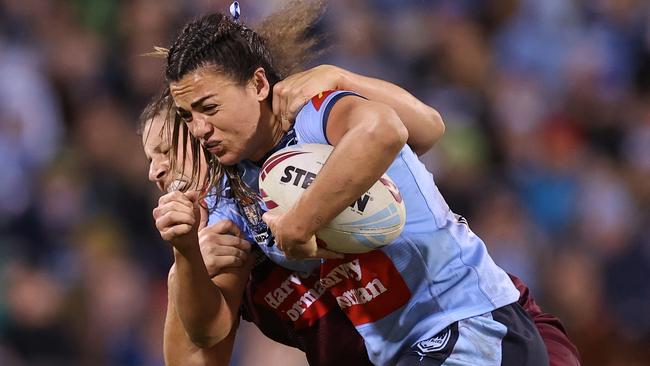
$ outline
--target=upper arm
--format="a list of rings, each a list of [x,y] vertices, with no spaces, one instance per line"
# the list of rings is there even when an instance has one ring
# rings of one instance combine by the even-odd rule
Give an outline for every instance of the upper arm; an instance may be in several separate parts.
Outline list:
[[[356,97],[345,97],[332,106],[331,111],[324,122],[324,128],[328,141],[333,145],[337,145],[344,135],[353,129],[362,129],[366,135],[369,141],[381,136],[394,137],[405,142],[408,137],[408,131],[393,109],[385,104]]]
[[[400,136],[407,136],[408,132],[394,110],[385,104],[368,100],[358,94],[348,91],[326,91],[312,98],[297,115],[294,127],[299,138],[302,143],[311,143],[336,145],[347,132],[354,128],[361,128],[373,132],[383,127],[387,133],[393,132]]]

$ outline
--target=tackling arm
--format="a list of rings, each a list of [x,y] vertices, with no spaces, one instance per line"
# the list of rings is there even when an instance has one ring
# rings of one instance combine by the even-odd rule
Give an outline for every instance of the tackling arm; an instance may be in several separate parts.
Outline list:
[[[289,119],[293,119],[303,106],[315,95],[326,90],[347,90],[355,92],[371,100],[385,104],[393,108],[409,132],[409,137],[407,142],[413,151],[420,155],[428,151],[443,134],[445,129],[443,121],[439,113],[402,88],[392,83],[378,79],[365,76],[331,65],[321,65],[290,76],[275,85],[273,89],[273,110],[275,115],[285,116]]]
[[[165,321],[163,349],[164,349],[165,364],[169,366],[181,365],[200,366],[224,366],[229,364],[235,337],[238,318],[221,318],[221,321],[215,324],[222,330],[222,335],[217,338],[211,338],[210,342],[197,344],[191,340],[177,312],[173,295],[171,290],[183,285],[183,279],[176,274],[176,263],[169,272],[168,282],[170,291],[168,302],[168,307]],[[254,260],[251,255],[242,268],[231,268],[223,270],[212,279],[216,288],[220,289],[222,300],[236,317],[235,309],[239,308],[243,291],[248,279]]]

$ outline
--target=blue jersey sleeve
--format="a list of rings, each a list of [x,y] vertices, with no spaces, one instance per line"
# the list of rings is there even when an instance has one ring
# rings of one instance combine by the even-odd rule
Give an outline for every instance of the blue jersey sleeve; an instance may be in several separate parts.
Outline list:
[[[299,142],[304,143],[331,144],[326,135],[328,119],[332,108],[338,100],[346,96],[353,96],[362,97],[352,91],[326,91],[312,98],[301,110],[296,117],[296,121],[294,127]]]
[[[230,220],[239,227],[242,232],[247,232],[247,227],[245,221],[241,215],[235,199],[230,197],[229,190],[230,189],[227,185],[225,178],[222,182],[223,188],[218,197],[215,195],[210,195],[205,199],[210,210],[208,222],[208,225],[212,225],[223,220]]]

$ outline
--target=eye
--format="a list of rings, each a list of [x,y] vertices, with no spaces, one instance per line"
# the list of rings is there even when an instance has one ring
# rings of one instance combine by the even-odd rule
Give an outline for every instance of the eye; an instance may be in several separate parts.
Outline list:
[[[218,110],[219,105],[214,104],[210,104],[203,107],[203,112],[210,115],[214,114],[219,111]]]

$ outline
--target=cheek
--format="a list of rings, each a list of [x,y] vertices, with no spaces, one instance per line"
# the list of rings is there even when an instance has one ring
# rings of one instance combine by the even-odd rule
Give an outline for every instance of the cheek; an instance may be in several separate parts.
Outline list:
[[[238,140],[247,140],[254,134],[258,126],[259,114],[257,111],[247,106],[240,106],[243,108],[228,114],[230,115],[223,114],[224,122],[222,126],[224,127],[223,132]]]

